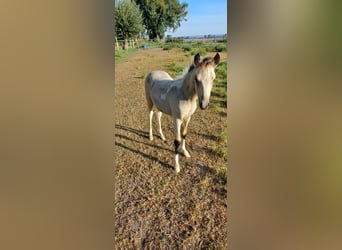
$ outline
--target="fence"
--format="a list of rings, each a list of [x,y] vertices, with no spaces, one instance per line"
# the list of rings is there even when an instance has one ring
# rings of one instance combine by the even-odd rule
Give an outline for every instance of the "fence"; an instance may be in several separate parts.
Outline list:
[[[126,40],[128,39],[122,40],[117,40],[116,36],[115,39],[115,50],[119,50],[131,48],[139,47],[138,43],[138,39],[132,39]]]

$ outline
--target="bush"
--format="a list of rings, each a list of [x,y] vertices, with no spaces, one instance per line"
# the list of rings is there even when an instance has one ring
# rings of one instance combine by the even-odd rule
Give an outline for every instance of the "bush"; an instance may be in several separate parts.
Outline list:
[[[189,46],[184,46],[182,47],[184,52],[188,51],[189,53],[191,51],[191,47]]]
[[[191,55],[196,55],[198,53],[202,56],[203,56],[207,55],[207,51],[204,49],[197,49],[193,51],[191,51]]]
[[[215,46],[214,45],[210,45],[205,48],[207,52],[217,52],[215,50]]]
[[[227,43],[227,39],[223,39],[221,40],[216,41],[219,43]]]
[[[163,48],[163,50],[170,50],[174,48],[175,48],[175,46],[171,44],[167,44],[169,45],[164,45]]]
[[[167,36],[166,41],[164,42],[169,43],[183,43],[184,41],[184,39],[182,38],[172,38],[171,36]]]
[[[226,51],[227,50],[226,45],[220,44],[216,45],[214,48],[214,52],[219,52]]]

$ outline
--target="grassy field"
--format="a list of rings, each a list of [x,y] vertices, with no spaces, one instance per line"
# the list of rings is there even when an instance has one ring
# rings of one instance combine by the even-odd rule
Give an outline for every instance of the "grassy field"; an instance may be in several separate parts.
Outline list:
[[[180,157],[181,172],[177,175],[173,168],[173,127],[171,117],[163,115],[162,120],[163,129],[167,142],[160,140],[157,130],[156,119],[154,125],[155,141],[148,141],[148,120],[144,88],[144,78],[149,71],[158,69],[167,71],[173,77],[180,75],[193,59],[194,52],[201,50],[208,56],[214,56],[218,46],[227,46],[223,43],[212,43],[202,44],[197,41],[193,43],[180,43],[174,46],[167,44],[147,44],[147,50],[139,49],[119,56],[115,66],[115,157],[116,161],[115,172],[115,249],[227,249],[228,245],[227,238],[227,144],[228,136],[226,127],[227,123],[227,53],[225,48],[220,53],[221,61],[216,70],[216,79],[212,92],[210,109],[204,111],[200,110],[196,111],[190,123],[187,143],[187,147],[191,155],[191,159]],[[170,45],[168,49],[163,48]]]
[[[139,50],[139,48],[130,48],[126,50],[121,50],[115,51],[115,62],[118,62],[120,59],[125,57],[132,53],[133,53]]]
[[[205,56],[208,52],[225,52],[227,51],[226,44],[222,43],[206,42],[196,42],[192,43],[186,42],[188,43],[168,43],[163,45],[163,49],[165,50],[169,50],[175,48],[179,48],[183,50],[185,52],[190,52],[191,55],[196,55],[194,54],[200,53],[201,56]]]

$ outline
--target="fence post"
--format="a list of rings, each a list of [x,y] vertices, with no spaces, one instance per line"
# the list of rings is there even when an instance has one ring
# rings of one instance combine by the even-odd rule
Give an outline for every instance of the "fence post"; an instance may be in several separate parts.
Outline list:
[[[137,38],[133,39],[118,40],[116,36],[115,38],[115,48],[116,50],[120,50],[122,49],[126,50],[130,48],[140,47],[139,46],[139,40]]]
[[[119,50],[120,50],[119,44],[117,38],[115,36],[115,45],[118,51]]]

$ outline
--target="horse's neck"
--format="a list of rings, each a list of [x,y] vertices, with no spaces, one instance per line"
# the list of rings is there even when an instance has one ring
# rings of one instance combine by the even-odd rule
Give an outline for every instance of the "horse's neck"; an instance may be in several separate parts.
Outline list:
[[[197,97],[197,92],[196,92],[194,80],[192,74],[189,74],[189,73],[185,75],[183,81],[183,88],[184,92],[188,98],[188,99],[192,99]]]

